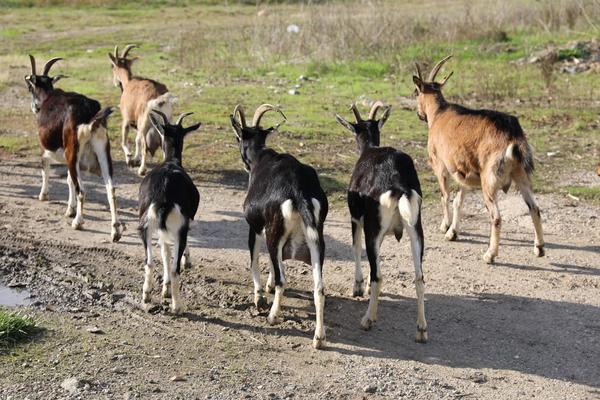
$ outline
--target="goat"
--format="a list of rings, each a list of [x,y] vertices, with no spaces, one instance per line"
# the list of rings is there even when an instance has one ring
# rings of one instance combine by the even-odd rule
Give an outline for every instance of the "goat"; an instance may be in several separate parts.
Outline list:
[[[113,54],[108,54],[112,64],[113,76],[113,84],[122,90],[120,109],[123,118],[121,127],[122,135],[122,149],[125,154],[127,165],[131,167],[139,166],[138,173],[142,177],[146,171],[146,156],[148,152],[152,157],[160,146],[161,148],[161,139],[159,134],[153,129],[149,120],[149,111],[158,109],[170,119],[173,112],[172,108],[175,98],[168,90],[164,84],[150,79],[133,76],[131,69],[133,63],[139,57],[127,58],[130,50],[138,46],[131,44],[126,46],[121,56],[116,45]],[[131,126],[137,130],[135,142],[135,155],[132,157],[129,147],[128,133]]]
[[[101,109],[100,103],[81,94],[55,89],[54,84],[64,75],[48,76],[51,67],[62,58],[52,58],[45,64],[42,74],[37,74],[35,58],[30,54],[31,74],[24,77],[32,97],[31,110],[37,117],[39,143],[42,151],[41,159],[42,167],[42,185],[39,197],[39,201],[48,201],[49,164],[51,160],[66,164],[68,169],[67,183],[69,188],[69,198],[65,217],[74,217],[72,224],[73,229],[81,229],[84,223],[83,217],[84,191],[81,175],[81,170],[101,175],[105,184],[111,215],[111,238],[114,243],[121,238],[122,228],[117,216],[115,189],[113,183],[113,170],[109,140],[107,134],[107,120],[112,111],[111,107]]]
[[[505,113],[489,110],[476,110],[447,102],[441,92],[452,72],[440,83],[435,82],[436,76],[443,65],[452,56],[448,56],[436,64],[425,81],[421,75],[420,67],[416,63],[417,75],[412,77],[416,87],[419,119],[427,122],[429,130],[428,143],[429,162],[439,182],[443,212],[443,218],[440,228],[448,241],[456,240],[459,227],[461,207],[466,189],[481,187],[491,222],[491,231],[489,247],[483,257],[485,263],[493,263],[498,253],[501,219],[497,201],[497,193],[500,188],[507,193],[512,181],[515,183],[529,209],[535,230],[534,251],[535,256],[544,256],[544,244],[540,211],[534,199],[530,177],[534,169],[533,154],[517,118]],[[461,186],[453,202],[452,224],[449,223],[448,186],[448,174]]]
[[[370,299],[367,311],[361,321],[361,325],[366,331],[376,323],[378,299],[381,290],[382,280],[379,256],[380,247],[385,236],[393,233],[399,242],[405,228],[409,235],[414,266],[417,298],[417,323],[416,342],[427,342],[427,329],[424,306],[424,278],[422,268],[422,261],[424,249],[424,238],[421,220],[421,210],[422,194],[419,180],[413,161],[409,155],[390,147],[380,147],[380,132],[391,112],[391,107],[377,101],[373,105],[366,120],[363,120],[355,104],[350,105],[357,123],[351,123],[338,114],[335,119],[347,129],[354,133],[360,155],[353,170],[347,194],[347,200],[351,218],[353,249],[355,264],[355,279],[353,296],[363,296],[363,275],[361,265],[361,230],[364,231],[366,250],[370,267],[369,282]],[[377,119],[378,109],[384,109],[381,118]]]
[[[162,298],[172,298],[171,309],[174,313],[180,313],[184,308],[179,295],[179,281],[181,261],[187,267],[190,263],[189,250],[187,246],[187,237],[190,223],[197,212],[200,198],[199,193],[192,180],[182,166],[182,155],[184,138],[189,133],[198,129],[201,123],[184,128],[182,124],[183,118],[193,113],[189,112],[181,115],[174,125],[170,124],[167,116],[159,111],[151,110],[150,121],[156,131],[160,134],[165,158],[162,164],[152,169],[142,180],[139,190],[139,225],[138,229],[146,254],[144,266],[145,276],[143,287],[143,303],[150,303],[153,286],[152,247],[151,241],[154,232],[158,230],[163,264],[163,277]],[[171,255],[170,244],[173,245],[174,258]]]
[[[274,287],[274,298],[267,321],[272,325],[281,322],[280,309],[286,280],[283,261],[290,258],[300,260],[308,264],[312,264],[314,284],[314,300],[316,311],[316,324],[313,346],[318,349],[325,345],[325,330],[323,324],[323,313],[325,300],[322,273],[325,251],[323,232],[324,223],[328,212],[328,202],[316,172],[312,167],[301,163],[290,154],[280,154],[266,147],[265,143],[268,136],[277,131],[278,126],[265,129],[261,127],[260,120],[267,111],[276,111],[286,120],[284,113],[278,108],[268,104],[262,104],[255,112],[251,126],[247,125],[242,107],[238,104],[230,117],[245,169],[250,174],[247,193],[243,206],[245,218],[249,226],[248,244],[250,252],[250,265],[254,286],[254,303],[259,310],[266,307],[266,299],[261,284],[259,265],[259,251],[264,237],[272,263],[265,291],[272,292]]]

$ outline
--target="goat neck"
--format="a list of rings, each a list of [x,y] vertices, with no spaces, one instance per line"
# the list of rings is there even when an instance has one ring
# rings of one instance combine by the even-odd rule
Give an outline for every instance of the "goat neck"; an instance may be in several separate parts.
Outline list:
[[[428,126],[430,129],[438,112],[442,110],[446,107],[447,103],[440,90],[432,93],[424,93],[424,109],[427,119]]]

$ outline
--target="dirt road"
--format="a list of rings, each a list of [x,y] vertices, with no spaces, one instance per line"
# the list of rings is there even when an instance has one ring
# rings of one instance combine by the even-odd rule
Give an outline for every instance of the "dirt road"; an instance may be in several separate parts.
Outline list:
[[[361,331],[359,322],[368,300],[351,298],[353,276],[348,215],[344,206],[333,207],[326,225],[327,254],[325,263],[327,350],[315,351],[311,347],[314,324],[310,268],[301,264],[288,262],[283,324],[272,328],[251,305],[252,285],[248,268],[247,229],[241,213],[245,179],[232,179],[226,184],[195,179],[201,191],[200,212],[191,234],[193,267],[182,276],[187,313],[173,317],[162,304],[148,314],[139,308],[143,275],[142,248],[135,229],[138,178],[121,163],[116,163],[119,214],[128,228],[119,244],[109,243],[109,216],[103,184],[95,177],[86,186],[85,231],[73,231],[64,216],[67,194],[63,166],[52,168],[49,204],[37,201],[41,176],[36,159],[3,156],[0,165],[0,282],[24,283],[35,297],[29,309],[45,328],[39,340],[12,355],[0,356],[0,399],[98,398],[327,399],[395,398],[446,399],[600,398],[600,209],[557,195],[537,196],[543,215],[547,246],[546,258],[534,258],[532,226],[525,206],[515,192],[501,197],[500,209],[504,218],[500,254],[494,266],[485,265],[480,258],[487,246],[488,221],[482,201],[476,192],[466,197],[463,232],[457,243],[445,242],[437,229],[441,217],[438,203],[425,203],[424,216],[426,243],[424,265],[427,287],[426,306],[430,343],[414,343],[416,307],[412,265],[408,242],[387,238],[382,249],[384,280],[378,323],[371,332]],[[155,288],[159,288],[160,268],[157,263]],[[263,254],[260,267],[267,271],[267,257]]]

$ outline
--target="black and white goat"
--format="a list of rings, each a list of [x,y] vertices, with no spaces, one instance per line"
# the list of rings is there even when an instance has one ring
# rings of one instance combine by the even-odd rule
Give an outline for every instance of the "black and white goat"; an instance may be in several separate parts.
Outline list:
[[[190,223],[194,218],[198,208],[200,195],[192,180],[182,166],[182,155],[184,138],[189,133],[198,129],[201,123],[184,128],[182,124],[183,117],[193,113],[185,113],[180,116],[174,125],[170,124],[166,115],[159,111],[152,110],[150,114],[150,121],[161,137],[165,158],[162,164],[152,169],[141,182],[139,190],[139,233],[144,246],[146,255],[144,267],[145,275],[143,290],[143,303],[150,303],[153,286],[152,247],[152,234],[158,230],[163,266],[163,283],[162,294],[163,298],[172,298],[171,309],[176,314],[184,309],[179,294],[179,279],[181,262],[187,266],[190,261],[187,237]],[[170,248],[173,244],[173,258]]]
[[[123,229],[117,217],[115,189],[113,183],[113,171],[109,140],[107,134],[107,120],[112,111],[110,107],[102,109],[100,103],[81,94],[55,89],[54,84],[64,75],[48,76],[51,66],[62,58],[53,58],[46,63],[41,74],[37,74],[35,58],[30,54],[31,74],[26,76],[25,80],[32,97],[31,109],[37,115],[38,135],[42,153],[42,185],[38,200],[48,201],[49,164],[51,160],[67,165],[68,173],[67,182],[69,189],[69,196],[66,217],[74,217],[72,224],[73,229],[81,229],[84,222],[83,217],[84,190],[81,175],[82,171],[101,174],[105,184],[111,215],[111,237],[113,242],[119,241]]]
[[[250,176],[247,193],[244,203],[244,214],[249,226],[249,235],[250,265],[254,286],[254,302],[258,309],[266,306],[266,298],[261,286],[259,263],[259,250],[264,236],[271,261],[271,268],[266,290],[271,292],[274,286],[275,294],[267,321],[272,325],[281,322],[280,309],[286,280],[284,269],[283,260],[291,258],[303,261],[313,266],[314,292],[314,299],[316,311],[316,326],[313,344],[314,348],[322,348],[325,343],[325,331],[323,323],[324,292],[322,271],[325,247],[323,235],[324,222],[328,212],[328,201],[314,169],[300,162],[290,154],[280,154],[266,147],[265,143],[268,136],[278,128],[263,129],[260,125],[261,118],[267,111],[276,111],[286,118],[280,109],[268,104],[263,104],[256,111],[251,125],[247,125],[242,108],[238,104],[230,118],[238,142],[242,160]]]
[[[370,299],[367,311],[361,322],[362,328],[369,330],[377,320],[377,307],[382,281],[379,257],[379,250],[385,235],[394,234],[399,242],[405,228],[410,238],[412,255],[415,269],[417,300],[417,323],[416,342],[426,342],[427,336],[424,306],[424,280],[422,266],[424,239],[421,221],[421,204],[422,194],[418,177],[411,156],[390,147],[380,147],[380,131],[388,118],[392,108],[378,101],[372,106],[367,120],[362,119],[354,103],[351,107],[357,123],[350,123],[337,114],[335,119],[343,126],[355,134],[360,155],[353,172],[348,191],[348,204],[351,216],[355,265],[355,273],[354,296],[363,296],[363,276],[361,266],[361,228],[364,232],[367,256],[370,266]],[[381,119],[376,119],[377,113],[380,108],[384,109]]]

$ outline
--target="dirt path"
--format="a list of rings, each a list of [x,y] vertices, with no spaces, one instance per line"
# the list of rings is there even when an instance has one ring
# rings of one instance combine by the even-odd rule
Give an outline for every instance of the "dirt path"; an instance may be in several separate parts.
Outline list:
[[[384,283],[378,323],[370,333],[359,329],[359,321],[366,308],[366,299],[351,298],[353,275],[348,217],[344,207],[334,207],[326,224],[327,256],[325,264],[327,351],[311,350],[314,317],[310,268],[296,263],[288,263],[283,325],[272,327],[251,306],[252,290],[246,245],[247,228],[240,211],[244,190],[244,181],[224,185],[197,180],[201,193],[200,215],[191,235],[193,268],[183,273],[183,297],[188,305],[186,314],[174,318],[162,305],[149,314],[138,308],[142,281],[142,249],[135,231],[138,178],[118,164],[116,168],[119,214],[128,227],[120,244],[109,243],[109,218],[103,186],[97,178],[88,179],[85,231],[73,231],[63,216],[67,194],[63,166],[52,169],[49,204],[36,201],[41,178],[37,159],[4,158],[0,166],[0,282],[23,282],[37,297],[30,309],[47,329],[39,341],[12,355],[0,356],[0,398],[22,399],[77,398],[211,398],[215,399],[248,398],[266,399],[289,398],[351,399],[370,398],[444,398],[525,399],[600,398],[600,209],[558,196],[537,197],[543,210],[548,256],[537,260],[532,253],[532,227],[526,208],[515,193],[502,197],[503,231],[498,263],[490,268],[480,260],[487,243],[488,222],[482,202],[472,193],[465,202],[464,233],[456,243],[447,243],[437,229],[440,211],[438,204],[425,204],[426,253],[424,263],[427,284],[426,309],[430,340],[425,346],[414,342],[416,305],[408,241],[385,240],[383,250]],[[73,376],[79,388],[71,393],[60,384]],[[268,258],[263,254],[260,264],[265,272]],[[157,266],[157,288],[161,269]]]

